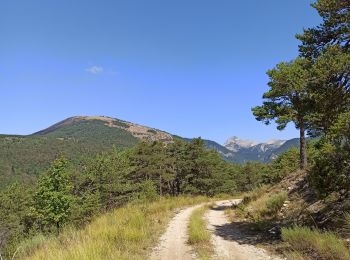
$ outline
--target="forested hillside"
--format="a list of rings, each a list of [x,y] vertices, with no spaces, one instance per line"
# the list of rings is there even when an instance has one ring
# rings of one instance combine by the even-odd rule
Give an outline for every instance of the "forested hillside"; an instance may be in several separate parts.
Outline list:
[[[222,159],[216,151],[207,149],[203,140],[199,139],[185,142],[176,138],[174,142],[166,145],[162,142],[139,142],[135,147],[122,150],[114,149],[86,159],[78,164],[61,156],[54,160],[48,170],[41,172],[37,182],[33,180],[32,185],[26,185],[20,182],[5,187],[0,193],[0,216],[2,220],[0,227],[1,246],[9,255],[13,253],[22,240],[38,233],[50,234],[58,232],[68,225],[83,226],[95,216],[126,204],[131,201],[140,200],[153,200],[159,196],[202,195],[211,197],[220,194],[233,194],[250,190],[263,184],[273,183],[281,179],[290,171],[294,170],[299,166],[290,159],[295,157],[296,151],[292,150],[269,165],[254,162],[242,165],[229,163]]]
[[[63,155],[75,165],[78,165],[88,158],[102,152],[112,151],[113,147],[119,149],[131,148],[141,141],[160,141],[166,144],[171,143],[176,139],[187,140],[189,143],[192,139],[175,136],[160,130],[143,126],[113,118],[100,116],[94,117],[79,116],[69,118],[58,123],[48,128],[28,136],[4,135],[0,135],[0,189],[15,180],[29,182],[35,180],[40,173],[48,168],[50,164],[59,154]],[[250,161],[257,161],[268,162],[272,160],[271,151],[264,151],[260,150],[256,152],[242,150],[238,153],[234,153],[223,146],[213,141],[207,140],[203,140],[207,148],[218,151],[221,156],[227,161],[235,163],[242,163]],[[278,152],[272,154],[280,154],[286,150],[281,147]],[[286,147],[289,148],[296,145],[293,143]]]
[[[70,160],[76,164],[91,156],[104,151],[110,151],[114,145],[119,149],[134,146],[139,140],[133,136],[128,132],[118,128],[112,128],[105,125],[103,121],[94,120],[92,121],[83,121],[76,123],[63,126],[51,132],[37,134],[29,136],[12,136],[4,135],[0,136],[0,188],[14,180],[31,180],[36,178],[42,171],[47,169],[50,164],[59,154],[63,154]]]

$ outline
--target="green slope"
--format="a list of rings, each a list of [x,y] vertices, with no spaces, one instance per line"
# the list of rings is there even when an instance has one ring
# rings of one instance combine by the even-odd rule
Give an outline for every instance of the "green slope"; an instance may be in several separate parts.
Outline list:
[[[18,136],[0,135],[0,188],[15,180],[22,180],[29,181],[35,178],[41,172],[45,170],[58,154],[63,154],[70,160],[76,164],[85,158],[100,152],[109,150],[114,146],[121,148],[130,147],[136,144],[139,140],[128,132],[119,128],[106,126],[103,121],[95,120],[89,120],[87,121],[80,121],[67,124],[46,132],[40,132],[36,134],[28,136]]]
[[[46,129],[28,136],[0,135],[0,188],[15,180],[21,180],[30,181],[35,179],[37,175],[46,170],[51,162],[61,153],[76,165],[86,158],[101,152],[110,150],[114,147],[121,149],[134,146],[139,140],[145,138],[149,140],[160,140],[164,142],[171,142],[175,137],[189,142],[191,139],[174,136],[159,130],[134,124],[113,118],[105,117],[72,117],[62,121]],[[291,146],[295,146],[294,141],[289,142],[274,153],[246,150],[242,150],[237,153],[232,152],[225,147],[215,142],[208,140],[204,140],[206,145],[210,149],[217,150],[226,161],[237,163],[242,163],[251,160],[266,162],[271,160],[272,155],[277,155]]]

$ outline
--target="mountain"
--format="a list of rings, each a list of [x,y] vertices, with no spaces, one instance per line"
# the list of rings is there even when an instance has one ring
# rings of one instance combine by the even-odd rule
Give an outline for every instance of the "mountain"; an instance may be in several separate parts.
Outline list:
[[[162,141],[162,142],[167,143],[172,142],[173,138],[172,135],[160,130],[113,118],[104,116],[75,116],[64,120],[48,128],[35,133],[31,136],[43,136],[67,139],[94,139],[100,141],[105,141],[105,140],[118,142],[123,146],[131,146],[136,143],[136,140]]]
[[[264,143],[259,143],[255,141],[251,140],[246,140],[240,139],[236,136],[229,139],[222,145],[216,142],[209,140],[203,139],[206,146],[210,149],[214,149],[221,155],[223,159],[229,162],[236,163],[244,163],[250,161],[258,161],[263,163],[267,163],[277,158],[281,154],[289,149],[293,147],[299,147],[299,139],[297,138],[292,139],[288,140],[271,140]],[[190,141],[193,139],[185,138],[181,138],[186,141]]]
[[[235,158],[234,153],[232,152],[224,146],[223,146],[216,142],[211,140],[203,139],[205,145],[208,149],[212,149],[217,151],[222,157],[225,160],[231,162],[238,162]],[[185,141],[189,142],[193,139],[188,138],[184,138],[178,137]]]
[[[236,152],[243,148],[248,148],[253,146],[257,144],[255,141],[251,140],[243,140],[238,138],[238,137],[235,136],[229,139],[224,143],[224,147],[225,147],[230,150],[234,152]]]
[[[258,161],[266,163],[276,158],[280,154],[284,152],[292,147],[299,147],[299,139],[295,138],[290,140],[271,140],[264,143],[260,143],[250,140],[242,140],[237,137],[233,137],[224,142],[224,147],[229,151],[226,156],[228,160],[233,162],[242,163],[249,161]]]
[[[136,124],[113,118],[101,116],[87,117],[89,116],[75,116],[62,121],[48,128],[33,134],[25,136],[15,135],[0,135],[0,188],[10,182],[16,180],[23,180],[30,181],[36,178],[38,174],[46,170],[50,164],[58,154],[63,154],[76,165],[87,157],[91,156],[98,153],[111,150],[114,146],[121,149],[134,146],[140,140],[156,140],[166,142],[172,142],[174,137],[172,135],[157,129]]]
[[[17,180],[23,180],[30,181],[36,178],[38,174],[46,170],[54,159],[59,154],[63,154],[76,165],[86,158],[94,155],[98,153],[111,150],[114,146],[120,149],[131,147],[137,144],[140,140],[159,141],[166,143],[172,142],[175,138],[179,138],[188,141],[192,140],[173,135],[164,131],[153,128],[109,117],[101,116],[77,116],[68,118],[34,134],[24,136],[16,135],[0,135],[0,188],[10,182]],[[210,140],[204,140],[207,147],[218,151],[224,159],[230,162],[241,163],[252,160],[256,161],[267,162],[273,159],[279,154],[291,147],[298,145],[298,139],[294,139],[287,141],[274,141],[258,144],[254,141],[244,140],[235,137],[228,140],[224,146]]]

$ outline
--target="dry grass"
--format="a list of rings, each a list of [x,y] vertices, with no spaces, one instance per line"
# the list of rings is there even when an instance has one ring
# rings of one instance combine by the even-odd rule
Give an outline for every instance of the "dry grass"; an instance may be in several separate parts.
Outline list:
[[[287,193],[283,192],[272,194],[267,194],[269,193],[262,194],[254,200],[250,200],[250,202],[242,205],[238,206],[236,213],[238,216],[248,218],[254,221],[260,221],[276,217],[277,214],[282,207],[284,203],[287,198]]]
[[[107,214],[103,215],[81,230],[67,230],[57,237],[51,238],[35,237],[24,242],[21,246],[17,256],[21,259],[63,260],[88,259],[146,259],[150,249],[156,244],[160,235],[165,229],[167,223],[173,214],[174,209],[207,201],[208,199],[204,197],[181,197],[162,199],[156,202],[139,204],[131,204]]]
[[[282,228],[282,239],[289,244],[292,249],[292,255],[299,255],[301,259],[314,259],[337,260],[350,260],[350,250],[346,247],[345,243],[332,232],[322,232],[318,230],[312,230],[307,227],[297,227],[293,228]]]
[[[350,238],[350,213],[348,212],[344,214],[344,225],[342,229],[343,229],[342,232],[343,230],[344,236],[347,236],[345,237]]]
[[[204,206],[194,211],[190,218],[189,227],[189,239],[188,241],[190,245],[192,245],[196,253],[200,259],[209,259],[213,252],[213,246],[211,243],[211,235],[207,228],[207,224],[204,218],[204,213],[208,210],[208,206]]]
[[[245,194],[244,194],[242,202],[242,205],[246,205],[253,201],[255,201],[263,195],[267,193],[268,187],[269,186],[260,186]]]
[[[266,210],[265,214],[275,216],[279,211],[282,207],[288,196],[286,192],[280,192],[280,193],[270,196],[267,200],[265,204],[266,206]]]

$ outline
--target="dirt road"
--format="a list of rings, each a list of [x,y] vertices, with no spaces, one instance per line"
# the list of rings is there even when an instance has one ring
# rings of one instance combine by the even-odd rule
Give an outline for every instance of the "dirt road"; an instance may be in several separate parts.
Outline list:
[[[186,260],[195,259],[195,255],[192,251],[190,246],[187,244],[188,238],[188,233],[187,231],[189,219],[193,211],[198,208],[204,204],[199,205],[193,206],[180,211],[171,221],[166,231],[163,235],[160,240],[160,244],[154,249],[150,259],[153,260]]]
[[[224,211],[225,208],[233,204],[237,204],[242,200],[232,200],[230,201],[224,201],[216,202],[216,206],[211,209],[206,213],[205,217],[207,221],[208,225],[208,229],[212,232],[212,242],[214,246],[215,254],[213,259],[218,259],[222,260],[226,259],[235,260],[263,260],[272,259],[277,260],[281,258],[269,256],[264,250],[248,244],[241,244],[237,242],[237,238],[242,236],[239,231],[231,225],[229,221],[226,217]]]
[[[264,250],[248,244],[239,244],[234,238],[241,236],[238,230],[232,227],[226,217],[224,211],[225,207],[241,202],[238,200],[228,200],[217,202],[215,207],[209,209],[205,216],[208,224],[208,228],[212,233],[212,242],[215,249],[215,254],[212,258],[223,260],[227,259],[234,260],[266,260],[270,259],[279,260],[281,258],[269,256]],[[199,205],[193,206],[180,211],[170,222],[166,231],[161,238],[158,246],[153,251],[150,258],[152,260],[188,260],[197,259],[192,249],[188,244],[188,225],[189,219],[194,210],[204,205],[203,203]]]

